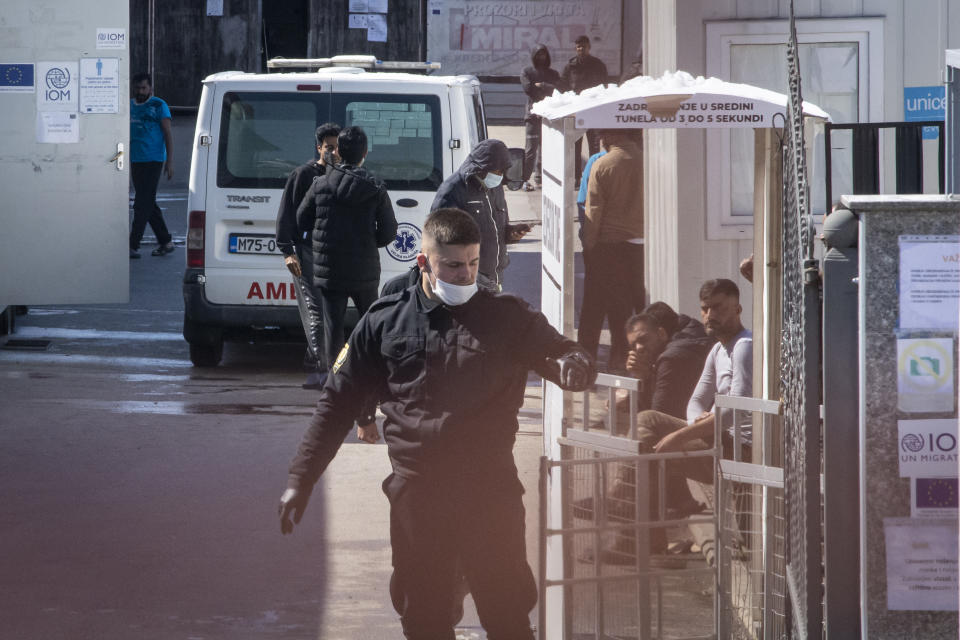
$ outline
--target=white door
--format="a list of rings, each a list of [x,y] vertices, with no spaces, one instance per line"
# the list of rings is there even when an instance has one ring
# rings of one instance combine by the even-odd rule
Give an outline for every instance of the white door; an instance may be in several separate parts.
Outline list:
[[[0,41],[0,183],[0,309],[8,305],[126,302],[129,296],[128,218],[129,144],[129,0],[49,0],[40,4],[29,0],[8,0],[3,7],[4,34]]]

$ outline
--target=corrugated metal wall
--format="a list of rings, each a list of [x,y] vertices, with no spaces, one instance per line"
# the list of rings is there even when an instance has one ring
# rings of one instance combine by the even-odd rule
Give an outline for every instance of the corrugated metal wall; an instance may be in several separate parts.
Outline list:
[[[366,29],[348,29],[348,0],[286,0],[282,3],[263,5],[261,0],[223,0],[223,16],[206,16],[207,3],[202,0],[130,0],[130,51],[132,71],[153,71],[156,93],[172,106],[196,106],[199,101],[202,80],[209,74],[223,70],[263,71],[266,56],[302,56],[323,57],[349,53],[374,55],[380,59],[397,60],[422,60],[424,50],[421,38],[425,0],[389,0],[387,43],[368,42]]]

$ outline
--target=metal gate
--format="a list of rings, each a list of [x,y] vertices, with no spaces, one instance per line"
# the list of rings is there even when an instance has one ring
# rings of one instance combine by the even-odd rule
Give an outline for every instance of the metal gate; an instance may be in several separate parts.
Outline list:
[[[705,561],[706,552],[663,555],[651,541],[671,528],[703,525],[710,533],[710,546],[716,526],[715,510],[711,505],[701,514],[679,517],[668,514],[664,493],[669,463],[680,458],[716,458],[718,448],[682,453],[642,454],[637,437],[636,397],[639,380],[601,374],[596,383],[609,404],[591,403],[591,393],[574,394],[578,417],[570,419],[565,437],[560,438],[563,456],[558,461],[541,457],[540,480],[540,630],[545,629],[545,604],[548,591],[563,588],[565,603],[563,637],[568,640],[603,639],[640,639],[707,640],[716,638],[716,568]],[[559,527],[549,527],[545,497],[552,482],[561,482],[562,512]],[[563,550],[563,575],[547,576],[545,550],[549,538],[560,538]],[[616,407],[618,389],[629,407],[618,424]]]
[[[796,30],[791,0],[790,36],[787,49],[789,89],[788,114],[784,135],[785,141],[783,180],[783,282],[780,396],[784,406],[784,505],[787,513],[785,543],[789,627],[793,637],[803,640],[821,637],[822,629],[822,585],[820,473],[821,468],[819,395],[820,287],[818,264],[814,256],[814,226],[811,218],[803,130],[802,102]]]
[[[785,524],[783,470],[779,463],[784,454],[779,401],[718,395],[716,403],[718,417],[729,410],[733,412],[733,424],[741,424],[745,419],[753,424],[753,445],[752,458],[760,463],[742,459],[736,454],[741,448],[734,446],[734,459],[721,459],[716,487],[718,531],[718,582],[717,586],[718,612],[718,637],[724,640],[780,640],[788,635],[785,612],[786,595],[784,542]],[[718,418],[717,425],[725,421]]]

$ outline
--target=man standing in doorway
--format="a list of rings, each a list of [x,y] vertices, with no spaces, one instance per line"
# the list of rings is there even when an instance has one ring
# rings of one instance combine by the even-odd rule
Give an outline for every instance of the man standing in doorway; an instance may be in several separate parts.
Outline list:
[[[586,89],[605,84],[608,80],[608,72],[604,63],[597,57],[590,55],[591,45],[589,37],[584,34],[575,39],[576,55],[569,59],[561,74],[561,80],[564,85],[578,94]],[[595,130],[588,130],[586,135],[589,149],[588,157],[598,153],[600,149],[600,139],[599,132]],[[582,172],[581,155],[582,139],[577,141],[575,151],[576,174],[578,179]]]
[[[525,146],[523,180],[523,190],[532,192],[535,187],[529,182],[532,175],[535,179],[536,187],[540,187],[542,182],[541,155],[541,118],[531,112],[532,105],[549,96],[557,89],[563,90],[559,73],[551,67],[551,59],[549,51],[545,45],[537,44],[531,55],[531,66],[526,67],[521,73],[521,85],[527,97],[525,124]]]
[[[603,130],[602,138],[608,153],[594,161],[589,177],[582,238],[584,265],[584,294],[581,307],[578,341],[596,358],[603,322],[606,317],[611,335],[611,347],[607,365],[609,370],[621,370],[627,357],[627,344],[624,331],[626,322],[637,306],[641,306],[644,298],[644,273],[643,159],[637,133],[631,130]]]
[[[314,207],[304,207],[302,219],[297,216],[298,208],[316,178],[326,175],[339,159],[338,152],[338,137],[342,128],[336,123],[325,123],[315,130],[317,158],[298,167],[289,175],[282,195],[276,223],[276,244],[284,256],[285,265],[293,276],[297,289],[297,302],[308,345],[304,358],[304,365],[309,372],[306,382],[302,386],[308,389],[321,389],[324,376],[322,368],[323,357],[321,353],[323,336],[322,312],[320,302],[320,292],[313,286],[313,258],[311,240],[316,211]]]
[[[150,253],[154,256],[162,256],[173,252],[175,247],[162,215],[162,211],[155,201],[161,173],[165,172],[168,180],[173,178],[173,145],[171,125],[171,113],[165,101],[152,95],[152,79],[148,73],[138,73],[132,77],[133,95],[130,105],[130,147],[131,175],[135,193],[133,221],[129,239],[130,259],[140,258],[139,247],[146,225],[150,224],[159,246]]]

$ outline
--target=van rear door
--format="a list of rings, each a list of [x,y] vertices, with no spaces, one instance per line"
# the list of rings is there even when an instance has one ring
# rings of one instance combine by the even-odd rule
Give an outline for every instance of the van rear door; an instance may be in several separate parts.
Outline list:
[[[315,129],[329,120],[330,80],[312,77],[308,85],[296,82],[217,82],[212,128],[216,161],[208,162],[205,249],[206,297],[213,304],[295,305],[295,289],[275,242],[275,223],[282,190],[292,169],[315,157]]]
[[[369,147],[364,167],[386,184],[398,223],[397,239],[381,251],[381,282],[405,272],[413,265],[421,244],[423,221],[428,213],[438,187],[453,168],[446,142],[451,136],[447,86],[431,83],[384,82],[382,78],[373,83],[368,76],[334,76],[331,98],[331,118],[345,126],[361,126],[367,134]]]

